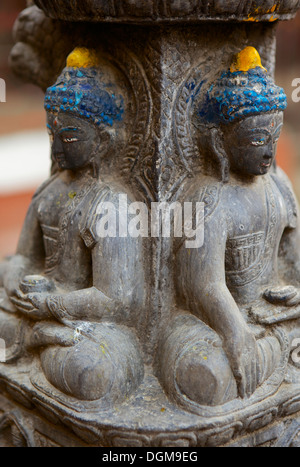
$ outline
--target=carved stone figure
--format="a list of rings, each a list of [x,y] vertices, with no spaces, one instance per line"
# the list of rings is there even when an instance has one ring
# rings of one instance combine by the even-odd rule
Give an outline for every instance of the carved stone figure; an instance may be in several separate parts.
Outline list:
[[[99,222],[104,214],[101,210],[101,203],[112,203],[118,210],[119,202],[118,195],[127,193],[116,181],[111,182],[108,175],[103,179],[104,166],[109,164],[110,153],[115,150],[120,133],[115,124],[121,123],[125,112],[124,98],[117,94],[116,86],[102,84],[100,74],[96,69],[97,57],[94,52],[78,48],[69,56],[67,66],[59,77],[56,84],[47,90],[45,100],[48,130],[50,135],[55,173],[36,193],[28,212],[16,255],[10,261],[4,276],[4,287],[10,301],[23,316],[39,322],[33,326],[14,317],[17,326],[27,326],[25,344],[20,342],[19,354],[25,347],[41,348],[41,366],[48,380],[61,391],[79,399],[92,400],[106,398],[110,402],[127,397],[140,383],[143,377],[143,365],[140,348],[134,333],[130,331],[143,311],[144,297],[144,275],[142,262],[132,262],[127,256],[140,259],[141,243],[135,239],[106,236],[99,236]],[[1,319],[2,336],[7,335],[7,326],[11,325],[12,319],[10,315]]]
[[[11,54],[11,66],[18,75],[43,89],[51,147],[52,168],[51,176],[35,194],[28,212],[16,255],[0,264],[0,337],[6,344],[6,363],[0,363],[0,445],[56,446],[151,447],[242,446],[299,446],[300,373],[293,357],[295,338],[300,338],[299,249],[298,207],[290,183],[275,161],[276,145],[282,128],[286,99],[285,92],[274,83],[277,20],[292,18],[300,4],[299,0],[266,1],[226,0],[157,1],[35,0],[20,16],[15,27],[16,44]],[[161,232],[152,238],[146,228],[133,238],[121,221],[125,212],[134,214],[137,200],[150,213],[153,203],[192,205],[192,223],[197,220],[197,203],[203,203],[204,244],[187,248],[187,231],[167,237],[163,233],[170,219],[162,218]],[[111,225],[107,207],[116,215]]]
[[[277,144],[283,124],[283,112],[286,107],[286,98],[283,90],[277,87],[262,66],[258,52],[253,47],[248,47],[237,55],[229,71],[225,72],[202,93],[202,101],[195,103],[197,131],[201,131],[201,145],[211,166],[199,177],[188,183],[182,201],[205,202],[205,216],[204,221],[205,241],[201,248],[189,250],[182,243],[176,253],[176,280],[179,299],[197,318],[185,314],[174,317],[171,327],[163,338],[161,353],[165,355],[161,377],[169,393],[184,404],[186,398],[201,405],[221,405],[238,397],[249,397],[278,370],[285,339],[292,340],[300,332],[297,319],[300,315],[299,275],[300,269],[298,212],[295,198],[288,180],[275,161]],[[286,321],[285,327],[277,325]]]

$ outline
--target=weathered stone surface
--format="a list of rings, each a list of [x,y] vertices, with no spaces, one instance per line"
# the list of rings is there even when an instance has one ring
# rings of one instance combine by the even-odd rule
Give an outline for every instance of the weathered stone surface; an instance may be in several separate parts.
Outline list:
[[[39,2],[44,12],[34,5],[23,12],[15,26],[16,45],[12,52],[12,66],[16,73],[46,90],[45,108],[52,149],[52,176],[37,193],[32,202],[15,257],[1,267],[0,339],[4,335],[7,342],[6,364],[0,364],[0,378],[3,388],[1,429],[4,444],[47,445],[147,446],[298,445],[298,414],[300,406],[299,370],[291,356],[293,340],[299,337],[299,280],[300,276],[298,212],[291,186],[274,162],[285,102],[284,93],[273,82],[275,59],[275,22],[270,19],[291,17],[299,6],[298,2],[261,2],[260,7],[248,2],[192,2],[97,2],[97,12],[93,2]],[[99,235],[99,203],[105,199],[118,213],[139,201],[150,210],[154,203],[204,203],[205,244],[186,249],[187,232],[179,237],[167,235],[104,238]],[[52,423],[63,429],[50,435]],[[119,195],[127,197],[124,205],[118,205]]]
[[[274,21],[278,19],[292,19],[300,5],[299,0],[286,0],[282,1],[264,0],[259,2],[252,0],[211,0],[155,0],[151,1],[131,0],[120,1],[116,0],[79,0],[75,1],[65,0],[35,0],[36,4],[52,17],[69,21],[86,21],[131,22],[138,23],[200,21],[216,20],[221,21]]]

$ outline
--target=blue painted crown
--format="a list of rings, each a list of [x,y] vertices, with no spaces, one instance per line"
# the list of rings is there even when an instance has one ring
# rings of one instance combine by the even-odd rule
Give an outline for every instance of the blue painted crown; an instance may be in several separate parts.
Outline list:
[[[283,89],[275,85],[273,80],[262,66],[260,65],[251,68],[242,70],[235,67],[222,74],[210,87],[206,93],[198,112],[199,117],[207,123],[221,124],[225,124],[250,116],[268,112],[285,110],[287,106],[287,99]],[[256,50],[250,47],[246,49]]]
[[[47,89],[45,99],[44,107],[47,112],[57,113],[61,111],[70,113],[81,118],[87,119],[99,126],[104,125],[112,126],[114,122],[122,120],[124,110],[122,96],[117,96],[113,93],[100,81],[98,72],[96,68],[85,63],[79,67],[74,66],[72,58],[75,52],[68,61],[72,65],[65,68],[55,84]],[[74,49],[78,51],[84,49]]]

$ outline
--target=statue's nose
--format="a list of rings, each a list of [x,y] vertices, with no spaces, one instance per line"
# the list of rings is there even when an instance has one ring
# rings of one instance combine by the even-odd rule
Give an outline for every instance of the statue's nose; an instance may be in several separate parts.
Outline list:
[[[273,158],[274,154],[275,146],[272,141],[266,146],[266,150],[264,155],[264,159],[268,160]]]
[[[63,149],[63,145],[60,138],[58,136],[54,136],[54,138],[52,146],[52,155],[55,156],[64,152]]]

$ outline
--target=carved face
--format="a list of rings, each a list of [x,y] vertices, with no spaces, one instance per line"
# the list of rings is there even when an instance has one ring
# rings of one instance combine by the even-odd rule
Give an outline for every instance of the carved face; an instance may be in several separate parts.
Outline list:
[[[227,126],[224,132],[224,145],[229,159],[231,171],[243,175],[265,175],[270,169],[276,156],[277,144],[283,124],[283,112],[277,112],[275,113],[266,113],[248,117],[243,120]]]
[[[87,167],[92,164],[92,158],[99,144],[99,135],[95,126],[85,120],[69,114],[60,113],[56,116],[48,112],[47,117],[47,126],[50,137],[52,149],[52,157],[61,170],[69,170],[76,171]]]

